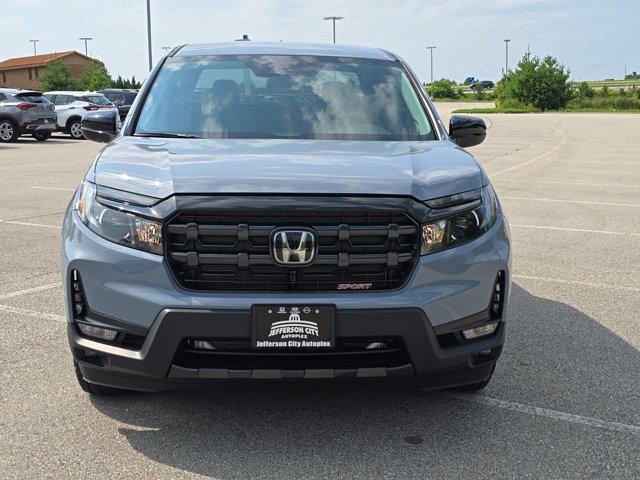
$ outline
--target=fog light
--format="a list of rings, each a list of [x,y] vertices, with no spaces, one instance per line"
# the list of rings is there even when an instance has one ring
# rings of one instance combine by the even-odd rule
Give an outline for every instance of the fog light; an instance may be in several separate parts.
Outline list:
[[[78,323],[78,326],[81,332],[85,335],[91,337],[109,341],[113,341],[116,337],[118,333],[117,331],[104,328],[92,325],[82,323]]]
[[[462,331],[463,337],[467,340],[474,339],[492,334],[495,331],[498,323],[496,322],[465,330]]]

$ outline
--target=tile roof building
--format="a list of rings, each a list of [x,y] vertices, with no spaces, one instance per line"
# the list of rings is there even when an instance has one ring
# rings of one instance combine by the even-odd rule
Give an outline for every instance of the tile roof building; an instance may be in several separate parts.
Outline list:
[[[72,77],[78,77],[82,75],[86,66],[92,59],[85,55],[75,51],[65,51],[24,57],[12,58],[0,62],[0,87],[9,88],[18,88],[40,90],[39,76],[42,71],[52,60],[57,59],[68,65],[71,73]]]

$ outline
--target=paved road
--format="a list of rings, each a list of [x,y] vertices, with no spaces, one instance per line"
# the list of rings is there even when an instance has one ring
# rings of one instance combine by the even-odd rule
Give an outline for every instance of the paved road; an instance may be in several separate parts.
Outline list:
[[[89,398],[75,384],[66,343],[58,263],[60,218],[69,198],[100,146],[89,142],[74,142],[60,136],[43,144],[27,139],[0,149],[0,477],[5,478],[425,478],[640,478],[640,167],[639,115],[487,115],[490,128],[487,142],[473,149],[493,180],[512,223],[515,280],[507,345],[492,384],[478,396],[415,392],[360,386],[234,386],[218,391],[181,392],[108,398]],[[444,116],[458,105],[442,104]]]

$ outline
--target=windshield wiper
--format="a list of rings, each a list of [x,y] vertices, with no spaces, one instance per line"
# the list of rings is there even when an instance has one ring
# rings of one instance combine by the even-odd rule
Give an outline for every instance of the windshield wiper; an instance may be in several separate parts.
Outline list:
[[[182,133],[160,132],[141,132],[134,134],[134,136],[145,137],[169,138],[184,138],[197,139],[201,137],[195,135],[188,134]]]

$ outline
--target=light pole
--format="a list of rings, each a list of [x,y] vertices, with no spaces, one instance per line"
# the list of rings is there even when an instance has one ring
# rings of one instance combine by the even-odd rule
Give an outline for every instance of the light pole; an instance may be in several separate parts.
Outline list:
[[[165,52],[170,50],[173,48],[170,46],[165,46],[161,47]]]
[[[505,46],[505,75],[509,74],[508,73],[508,45],[511,40],[512,39],[506,39],[504,40]]]
[[[324,17],[324,20],[331,20],[333,25],[333,42],[335,45],[336,41],[336,21],[344,19],[346,17],[338,16],[327,16],[329,17]]]
[[[151,28],[151,21],[150,0],[146,0],[147,14],[147,25],[148,47],[148,55],[149,71],[151,71],[153,67],[152,55],[152,51]]]
[[[430,66],[431,68],[430,81],[431,79],[430,83],[433,84],[433,50],[437,48],[438,47],[432,46],[428,46],[427,49],[430,50]]]
[[[85,55],[88,56],[88,50],[87,43],[88,41],[94,39],[91,37],[80,37],[77,39],[84,41],[85,49]]]
[[[37,55],[36,47],[36,43],[40,42],[38,41],[40,40],[34,39],[28,40],[33,43],[34,55],[34,56]]]

